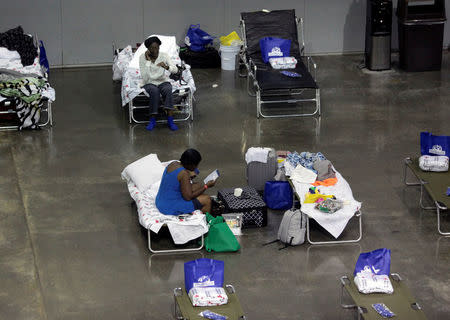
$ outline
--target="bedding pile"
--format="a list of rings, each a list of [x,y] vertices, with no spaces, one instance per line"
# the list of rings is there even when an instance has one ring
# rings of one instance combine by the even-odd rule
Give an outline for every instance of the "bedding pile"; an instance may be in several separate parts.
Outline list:
[[[41,109],[46,99],[52,102],[55,100],[55,92],[47,80],[47,76],[39,62],[39,49],[34,44],[33,37],[23,33],[23,29],[20,26],[0,34],[0,102],[7,100],[13,102],[19,121],[18,129],[38,129]]]

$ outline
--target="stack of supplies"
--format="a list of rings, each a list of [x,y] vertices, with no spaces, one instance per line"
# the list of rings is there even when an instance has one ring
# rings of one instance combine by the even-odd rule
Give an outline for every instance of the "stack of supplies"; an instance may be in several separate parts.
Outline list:
[[[223,288],[224,274],[224,262],[222,261],[204,258],[195,260],[184,263],[185,283],[185,287],[191,300],[193,306],[216,306],[226,304],[228,303],[228,296]]]
[[[294,69],[296,68],[297,60],[293,57],[278,57],[276,58],[270,58],[269,61],[270,65],[275,69]]]
[[[355,267],[354,276],[354,282],[360,292],[364,294],[375,293],[381,293],[392,294],[394,291],[389,278],[390,268],[390,258],[391,250],[384,248],[360,254]]]

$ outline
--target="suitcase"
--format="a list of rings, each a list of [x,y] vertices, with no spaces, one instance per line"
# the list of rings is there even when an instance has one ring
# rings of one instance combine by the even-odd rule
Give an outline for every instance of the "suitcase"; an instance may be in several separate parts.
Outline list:
[[[263,227],[267,225],[267,208],[262,198],[254,188],[248,186],[243,188],[242,196],[238,197],[234,196],[234,188],[223,189],[218,191],[218,198],[225,204],[225,213],[243,213],[243,220],[242,227]]]
[[[278,166],[276,153],[274,149],[271,149],[268,154],[267,163],[253,161],[247,164],[247,173],[246,171],[248,185],[252,187],[258,191],[262,193],[264,189],[266,181],[272,181],[275,175],[276,175]]]

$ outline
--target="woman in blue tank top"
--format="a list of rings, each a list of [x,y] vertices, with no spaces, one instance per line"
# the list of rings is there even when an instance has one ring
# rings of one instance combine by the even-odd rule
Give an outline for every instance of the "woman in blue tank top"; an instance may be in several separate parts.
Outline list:
[[[197,168],[201,160],[201,155],[196,149],[188,149],[182,155],[179,161],[173,161],[167,166],[163,174],[159,190],[156,199],[156,205],[160,212],[167,215],[179,215],[193,212],[195,210],[200,210],[205,213],[211,211],[211,198],[207,195],[203,194],[207,188],[214,186],[215,181],[210,181],[205,184],[192,183],[191,178],[198,169]]]

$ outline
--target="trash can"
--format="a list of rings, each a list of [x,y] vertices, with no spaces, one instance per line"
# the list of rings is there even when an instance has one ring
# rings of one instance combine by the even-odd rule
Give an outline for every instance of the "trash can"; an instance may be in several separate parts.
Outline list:
[[[235,70],[236,64],[236,56],[239,52],[240,50],[240,46],[226,46],[220,45],[220,49],[219,50],[221,58],[221,66],[222,70]]]
[[[399,52],[399,60],[400,68],[406,71],[434,71],[441,70],[443,45],[444,25],[446,20],[445,11],[445,0],[398,0],[397,12],[398,22]]]

